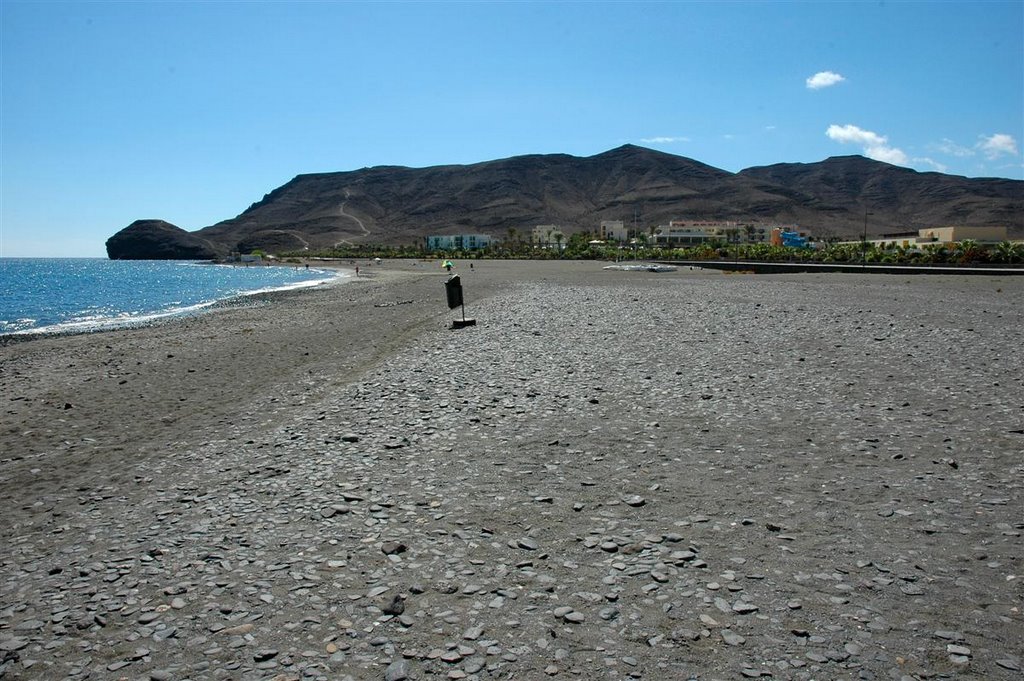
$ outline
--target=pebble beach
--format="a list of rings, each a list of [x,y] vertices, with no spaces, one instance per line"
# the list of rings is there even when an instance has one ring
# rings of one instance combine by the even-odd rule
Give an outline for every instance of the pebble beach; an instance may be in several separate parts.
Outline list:
[[[132,329],[0,343],[0,491],[0,679],[304,680],[421,679],[1024,679],[1024,277],[728,274],[687,268],[665,273],[606,271],[596,262],[458,261],[471,327],[454,330],[437,261],[362,264],[361,276],[307,290],[258,295],[203,315]]]

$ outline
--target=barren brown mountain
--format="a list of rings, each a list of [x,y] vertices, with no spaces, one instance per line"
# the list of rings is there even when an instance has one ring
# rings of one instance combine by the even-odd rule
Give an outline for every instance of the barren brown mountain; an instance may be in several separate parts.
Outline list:
[[[431,234],[479,232],[504,238],[512,228],[522,233],[539,224],[559,224],[565,232],[594,231],[602,220],[617,219],[647,227],[678,219],[736,220],[795,224],[814,235],[859,236],[867,213],[869,235],[945,225],[1005,225],[1014,237],[1024,236],[1024,182],[997,178],[969,178],[916,171],[856,156],[830,158],[813,164],[779,164],[731,173],[690,159],[627,144],[596,156],[528,155],[474,164],[415,168],[384,166],[344,172],[301,175],[270,193],[236,217],[194,232],[169,232],[162,222],[159,238],[137,222],[107,241],[110,258],[186,258],[199,242],[220,255],[259,248],[271,252],[324,248],[342,244],[412,244]]]

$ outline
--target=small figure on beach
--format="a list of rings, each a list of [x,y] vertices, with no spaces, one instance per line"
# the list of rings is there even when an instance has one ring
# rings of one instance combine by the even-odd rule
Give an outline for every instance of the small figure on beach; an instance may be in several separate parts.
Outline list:
[[[359,275],[359,268],[358,264],[355,268],[355,276],[358,277]]]
[[[446,260],[442,263],[442,267],[448,272],[450,272],[454,266],[452,262],[450,260]]]

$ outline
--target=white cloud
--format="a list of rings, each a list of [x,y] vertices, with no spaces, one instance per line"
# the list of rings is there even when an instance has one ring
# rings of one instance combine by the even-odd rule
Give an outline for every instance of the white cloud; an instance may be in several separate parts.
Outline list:
[[[830,138],[841,143],[854,143],[866,146],[879,146],[887,143],[887,138],[871,131],[864,130],[854,125],[847,125],[841,126],[833,124],[826,130],[826,135]]]
[[[908,166],[910,159],[901,149],[889,146],[888,138],[871,131],[865,130],[853,125],[847,125],[841,126],[833,124],[827,129],[826,134],[829,138],[841,143],[852,143],[861,146],[865,156],[880,161],[897,165]]]
[[[948,169],[946,165],[927,157],[921,157],[919,158],[913,158],[914,162],[919,164],[926,165],[938,172],[942,173],[946,173]]]
[[[940,143],[928,145],[930,149],[952,156],[963,158],[972,156],[976,153],[969,148],[960,145],[948,139],[944,138]]]
[[[657,136],[659,137],[641,138],[641,142],[649,144],[667,144],[672,143],[691,142],[690,138],[681,136]]]
[[[808,89],[815,90],[833,86],[846,80],[842,75],[829,71],[824,71],[817,73],[806,79],[806,86]]]
[[[1018,152],[1016,140],[1010,135],[1001,133],[997,133],[987,137],[983,136],[977,147],[989,160],[993,160],[1004,154],[1016,156]]]
[[[867,156],[872,159],[896,165],[907,166],[911,163],[908,157],[901,149],[886,147],[871,147],[865,150]]]

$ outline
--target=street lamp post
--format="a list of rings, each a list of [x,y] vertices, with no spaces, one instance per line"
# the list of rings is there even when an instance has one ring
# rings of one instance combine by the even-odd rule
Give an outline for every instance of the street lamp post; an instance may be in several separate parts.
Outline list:
[[[866,267],[867,239],[867,217],[874,214],[865,210],[864,219],[863,233],[862,240],[862,267]]]

